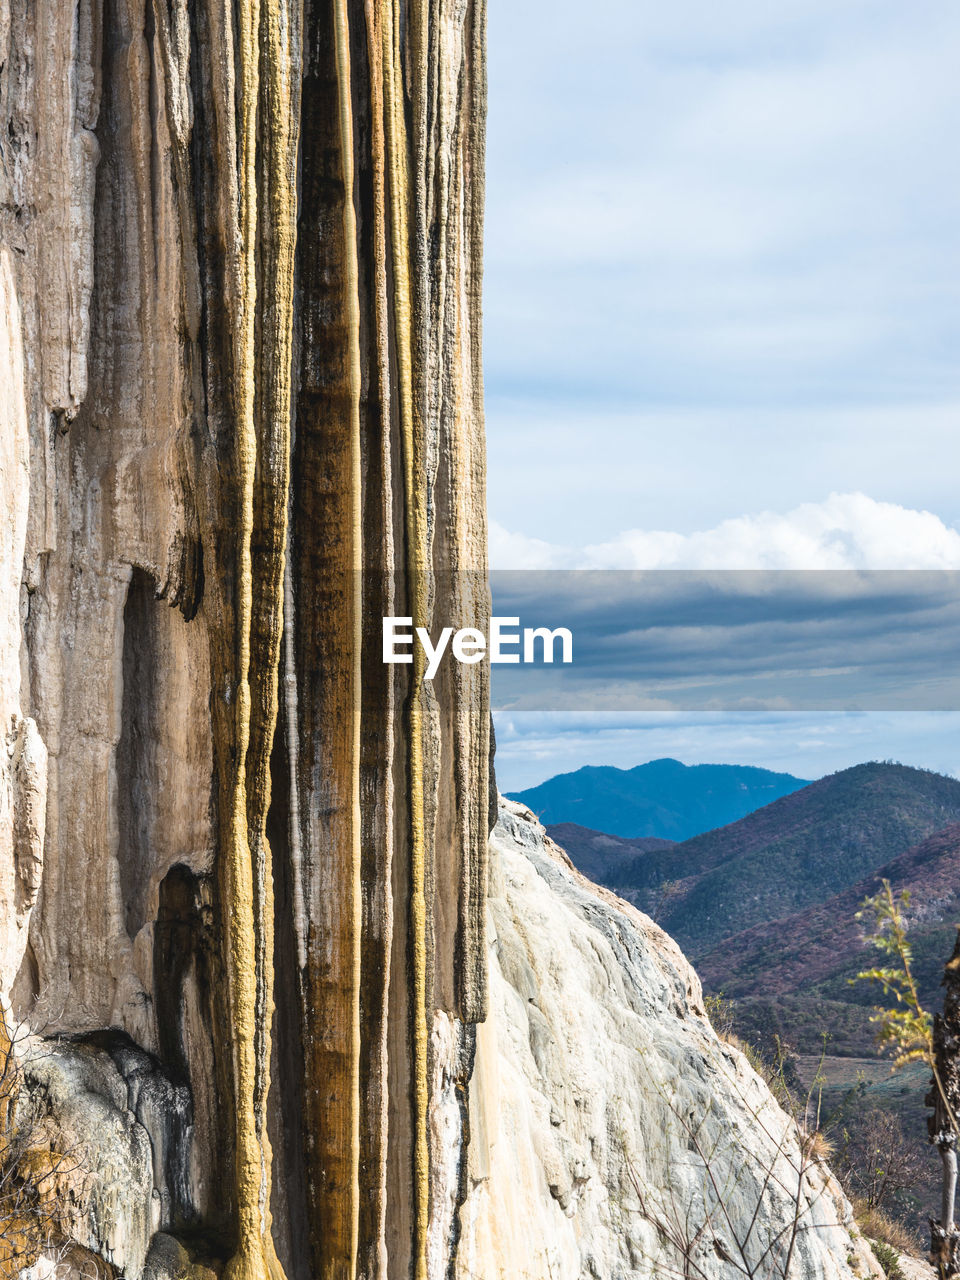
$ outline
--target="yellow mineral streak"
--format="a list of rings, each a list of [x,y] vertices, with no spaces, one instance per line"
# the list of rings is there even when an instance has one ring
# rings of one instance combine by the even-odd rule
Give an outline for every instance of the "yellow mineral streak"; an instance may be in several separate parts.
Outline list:
[[[349,499],[348,525],[350,533],[348,598],[350,615],[346,622],[350,645],[349,680],[351,758],[350,777],[350,896],[351,977],[350,1044],[345,1047],[350,1063],[350,1169],[349,1277],[356,1273],[359,1229],[360,1099],[361,1026],[360,1015],[362,901],[361,864],[360,755],[361,723],[362,571],[360,412],[361,382],[360,353],[360,309],[356,214],[354,204],[354,151],[349,19],[346,0],[334,0],[334,24],[341,162],[344,187],[343,215],[345,318],[348,341],[347,361],[350,400]]]
[[[270,1237],[270,1150],[264,1126],[269,1079],[269,1026],[273,1011],[272,870],[264,829],[269,793],[266,771],[253,775],[254,795],[247,797],[247,774],[251,732],[251,640],[254,599],[252,556],[257,448],[255,383],[257,286],[257,112],[260,87],[261,6],[258,0],[248,0],[238,6],[239,102],[238,141],[240,251],[236,280],[234,345],[236,468],[238,499],[235,624],[236,684],[234,695],[234,743],[225,871],[225,923],[236,1108],[235,1189],[238,1219],[238,1247],[224,1274],[232,1280],[278,1280],[283,1275]],[[285,65],[281,0],[266,0],[264,7],[264,69],[269,118],[274,140],[267,185],[272,231],[279,236],[276,290],[284,313],[275,360],[283,371],[277,404],[270,405],[289,421],[293,278],[293,195],[284,177],[290,136],[289,69]],[[276,721],[280,625],[267,652],[268,671],[260,674],[268,689],[260,730],[270,748]],[[275,599],[264,606],[279,615],[283,569],[281,528],[279,562],[273,569]],[[275,517],[283,522],[286,506],[286,461],[284,457],[284,492]],[[259,874],[255,878],[251,834],[259,850]],[[248,800],[255,826],[248,828]]]
[[[368,570],[377,563],[384,571],[383,613],[394,613],[392,584],[396,567],[392,529],[394,498],[388,478],[392,475],[391,408],[391,313],[388,280],[388,242],[384,128],[383,13],[379,0],[364,0],[370,131],[369,138],[372,187],[372,292],[376,362],[376,382],[371,368],[371,384],[377,386],[380,484],[375,492],[384,531],[383,544],[364,559]],[[383,913],[380,936],[381,974],[375,993],[374,1013],[380,1034],[362,1078],[363,1106],[368,1106],[368,1099],[376,1100],[366,1117],[361,1112],[361,1143],[369,1142],[370,1176],[367,1181],[369,1199],[361,1209],[361,1251],[359,1257],[360,1273],[371,1280],[380,1280],[387,1275],[388,1255],[386,1240],[389,1124],[389,1106],[382,1105],[389,1088],[389,977],[392,961],[394,917],[392,887],[393,865],[393,812],[391,788],[383,811],[382,846],[377,852],[382,879],[376,890]],[[386,717],[381,744],[382,760],[388,768],[396,745],[393,733],[394,691],[390,683],[382,710]],[[370,981],[365,963],[364,982],[369,990]],[[364,849],[365,863],[370,852]]]
[[[414,627],[427,625],[427,555],[425,486],[422,481],[422,429],[414,403],[411,346],[412,319],[408,228],[409,185],[400,54],[400,15],[395,0],[386,0],[387,19],[383,24],[383,60],[387,166],[389,179],[394,311],[398,372],[399,412],[402,446],[405,506],[406,560],[410,607]],[[410,909],[413,990],[412,994],[414,1135],[414,1273],[417,1280],[426,1279],[426,1249],[429,1212],[429,1183],[426,976],[427,955],[426,936],[424,793],[422,685],[425,670],[423,648],[415,645],[409,708],[409,789],[411,882]]]
[[[285,0],[266,0],[262,10],[263,24],[260,71],[266,120],[260,119],[260,135],[269,139],[264,183],[272,255],[268,261],[270,314],[261,320],[262,341],[270,344],[269,358],[262,361],[266,383],[261,389],[261,434],[266,450],[261,466],[274,467],[275,484],[266,490],[274,496],[261,520],[271,531],[270,549],[260,583],[261,633],[267,632],[262,654],[259,753],[248,773],[249,797],[248,821],[254,824],[254,867],[259,898],[258,929],[258,983],[255,1114],[262,1159],[261,1197],[262,1229],[270,1271],[281,1274],[272,1245],[270,1202],[272,1156],[267,1130],[267,1105],[270,1082],[271,1030],[274,1012],[274,909],[272,855],[265,828],[271,793],[270,755],[278,717],[290,455],[296,231],[296,175],[299,111],[299,69],[293,64],[290,19]]]

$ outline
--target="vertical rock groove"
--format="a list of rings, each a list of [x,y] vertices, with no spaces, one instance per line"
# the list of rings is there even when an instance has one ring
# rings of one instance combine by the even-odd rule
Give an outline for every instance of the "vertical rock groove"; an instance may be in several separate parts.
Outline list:
[[[299,713],[298,758],[304,910],[307,932],[301,1015],[305,1062],[307,1132],[305,1150],[313,1274],[328,1280],[351,1280],[356,1273],[359,1242],[362,1043],[361,1010],[363,923],[360,776],[362,524],[360,324],[361,310],[356,191],[353,48],[356,24],[336,0],[318,0],[308,5],[303,107],[302,192],[298,253],[301,311],[295,471],[292,581],[298,603],[294,649]],[[368,709],[378,723],[380,711]]]
[[[426,493],[420,478],[423,464],[422,432],[417,429],[410,341],[412,326],[408,212],[410,199],[400,61],[400,12],[395,0],[387,0],[388,20],[383,23],[384,110],[392,259],[403,487],[404,526],[410,614],[415,627],[428,625],[426,565]],[[413,1169],[414,1269],[417,1280],[426,1278],[426,1239],[429,1210],[428,1095],[426,982],[427,946],[425,883],[426,870],[422,695],[425,670],[423,649],[415,646],[408,705],[409,917],[412,988],[411,1010],[413,1090]]]
[[[273,876],[266,821],[270,798],[269,764],[277,718],[290,446],[295,220],[296,95],[293,90],[299,23],[280,0],[239,5],[238,260],[235,301],[236,472],[239,508],[235,620],[236,650],[235,735],[224,893],[228,983],[235,1077],[238,1248],[228,1270],[240,1280],[282,1275],[271,1235],[271,1155],[267,1126],[273,992]]]
[[[128,934],[133,939],[145,922],[144,898],[149,882],[149,868],[152,849],[152,803],[156,790],[156,772],[151,755],[156,739],[156,730],[151,718],[155,715],[157,646],[153,629],[154,617],[164,606],[156,600],[153,580],[141,570],[133,570],[123,611],[123,643],[121,733],[117,751],[117,807],[120,872]]]
[[[394,798],[395,772],[406,736],[394,718],[400,696],[392,667],[383,666],[378,634],[367,625],[362,662],[365,709],[361,754],[364,920],[361,995],[361,1144],[362,1160],[359,1276],[385,1277],[388,1263],[387,1235],[390,1068],[390,1002],[392,965],[404,949],[395,947],[394,922],[407,918],[404,898],[394,899],[395,854],[405,852],[405,835],[395,829],[403,800]],[[393,438],[392,326],[389,284],[383,103],[382,39],[383,5],[364,0],[364,21],[353,28],[357,129],[357,207],[366,214],[360,225],[361,296],[368,300],[361,312],[361,359],[368,372],[364,389],[362,434],[366,500],[363,515],[365,612],[372,618],[396,613],[403,581],[394,557],[403,530],[395,530],[394,469],[397,445]],[[402,1269],[401,1261],[393,1258],[395,1271]]]
[[[456,1250],[454,1187],[467,1132],[444,1128],[483,996],[488,697],[485,670],[426,681],[421,647],[408,668],[381,663],[381,616],[410,613],[416,626],[485,624],[485,594],[462,584],[485,571],[475,172],[481,162],[482,0],[10,0],[10,23],[0,20],[0,129],[17,164],[0,168],[0,264],[16,296],[0,318],[24,352],[22,410],[30,473],[23,492],[25,610],[12,621],[16,670],[0,669],[0,695],[50,753],[42,882],[0,959],[0,997],[13,989],[51,1034],[123,1032],[191,1094],[191,1150],[170,1153],[188,1187],[146,1189],[141,1221],[229,1280],[443,1280]]]
[[[230,783],[226,856],[224,860],[226,955],[235,1092],[235,1154],[238,1245],[226,1273],[233,1280],[263,1280],[280,1272],[269,1233],[269,1157],[264,1147],[263,1116],[257,1105],[270,1087],[264,1076],[270,1061],[258,1047],[258,1012],[272,1016],[271,955],[267,958],[263,938],[267,927],[266,876],[257,883],[251,834],[250,809],[265,811],[264,800],[246,786],[251,735],[251,645],[254,613],[253,542],[257,447],[255,388],[256,353],[257,113],[259,94],[260,6],[256,0],[238,6],[238,249],[234,285],[235,466],[237,489],[237,533],[235,613],[236,681],[233,692],[234,714],[233,768]],[[266,838],[253,827],[261,849]]]
[[[359,1213],[361,1029],[360,1014],[362,902],[361,889],[360,738],[361,693],[360,670],[362,643],[362,572],[360,410],[361,393],[359,272],[357,242],[357,222],[354,203],[354,149],[350,30],[346,0],[333,0],[333,16],[339,133],[343,188],[344,303],[347,348],[346,359],[349,400],[347,514],[349,546],[347,554],[347,637],[348,653],[349,775],[350,799],[343,819],[348,823],[351,932],[351,977],[348,1050],[350,1063],[349,1099],[350,1112],[348,1221],[346,1225],[346,1277],[355,1276],[358,1250]]]

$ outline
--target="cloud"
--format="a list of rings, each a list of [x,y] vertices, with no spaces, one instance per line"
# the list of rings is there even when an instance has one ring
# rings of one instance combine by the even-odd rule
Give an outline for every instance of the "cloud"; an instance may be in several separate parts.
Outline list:
[[[824,501],[803,503],[783,514],[770,511],[723,520],[713,528],[684,534],[667,530],[628,529],[611,540],[578,548],[558,545],[507,530],[493,521],[490,531],[490,556],[493,569],[772,570],[960,570],[960,532],[949,527],[935,514],[873,499],[861,492],[831,494]]]
[[[588,23],[573,0],[557,0],[545,24],[542,3],[514,0],[491,8],[484,338],[488,403],[511,398],[528,409],[574,407],[590,430],[591,450],[577,459],[584,485],[554,496],[605,523],[602,478],[618,486],[625,471],[644,483],[642,459],[627,469],[618,450],[620,423],[602,409],[677,410],[685,408],[878,411],[873,434],[883,456],[899,452],[912,477],[909,434],[882,411],[894,404],[910,409],[955,400],[960,390],[956,352],[960,317],[953,281],[959,266],[960,183],[950,157],[960,118],[955,72],[960,41],[960,8],[951,1],[783,0],[704,1],[595,0]],[[880,497],[939,510],[938,476],[929,475],[930,492],[910,492],[891,466],[886,490],[833,472],[825,454],[821,483],[802,497],[859,484]],[[490,412],[492,514],[509,528],[498,458],[514,447],[518,416]],[[716,449],[702,465],[691,420],[671,424],[687,453],[667,483],[681,503],[685,478],[714,463]],[[740,447],[751,425],[733,420],[722,438],[729,448],[710,478],[743,485]],[[767,452],[753,454],[759,465],[782,447],[772,426]],[[947,470],[960,464],[960,435],[948,447]],[[780,510],[779,478],[770,475],[768,503]],[[638,421],[637,439],[658,447]]]
[[[931,710],[960,707],[960,675],[956,671],[955,655],[960,627],[960,574],[704,574],[660,572],[645,574],[602,572],[521,574],[511,583],[494,574],[493,597],[497,615],[521,618],[521,625],[567,626],[573,634],[573,665],[494,667],[493,700],[498,710],[613,712],[788,710]]]
[[[960,500],[951,479],[960,466],[958,342],[960,313],[951,283],[960,267],[960,183],[950,158],[960,119],[955,73],[960,42],[960,8],[950,0],[919,0],[912,8],[887,0],[712,1],[596,0],[588,23],[573,0],[557,0],[545,25],[541,3],[516,0],[490,8],[490,94],[484,292],[484,338],[491,517],[504,529],[554,542],[596,543],[636,524],[647,530],[708,528],[731,512],[785,509],[828,492],[861,488],[878,499],[933,511],[960,524]],[[687,522],[702,505],[701,524]]]
[[[666,573],[657,594],[630,603],[611,572],[565,593],[540,583],[544,624],[559,625],[578,608],[583,708],[645,705],[631,726],[563,728],[546,719],[526,733],[517,709],[497,714],[503,782],[514,787],[587,762],[634,764],[657,755],[767,763],[807,776],[879,755],[956,769],[956,717],[934,732],[932,715],[869,717],[706,715],[705,700],[766,704],[797,691],[789,671],[824,672],[861,661],[866,685],[890,691],[953,669],[956,628],[877,581],[857,595],[859,569],[960,568],[960,502],[953,479],[960,464],[957,272],[960,189],[951,146],[960,124],[956,79],[960,10],[952,0],[780,0],[673,0],[596,0],[588,17],[574,0],[555,0],[545,24],[543,4],[514,0],[489,7],[490,100],[484,300],[492,565],[501,569],[730,567],[840,569],[852,598],[828,623],[818,620],[817,595],[787,584],[751,613],[749,588],[714,599]],[[677,682],[701,700],[696,714],[672,721],[649,708],[678,698]],[[536,705],[570,706],[560,685]],[[815,678],[841,691],[845,676]]]
[[[864,549],[823,521],[810,520],[816,534],[828,531],[832,566],[822,569],[728,569],[718,553],[709,568],[698,570],[656,568],[493,571],[491,581],[494,613],[520,619],[520,626],[568,627],[574,636],[572,665],[499,665],[493,668],[493,701],[499,709],[613,712],[788,710],[926,710],[960,708],[960,672],[954,659],[960,634],[960,568],[875,570],[835,566],[859,559]],[[667,547],[674,557],[683,551],[675,535]],[[790,526],[779,542],[792,548],[794,531]],[[735,553],[744,539],[728,539]],[[533,549],[543,563],[543,546]]]
[[[583,545],[611,540],[623,530],[639,527],[685,533],[711,528],[731,515],[769,510],[784,512],[829,493],[861,491],[879,501],[934,511],[948,524],[960,525],[960,493],[954,479],[960,467],[960,401],[924,406],[904,404],[782,409],[721,409],[704,405],[683,408],[612,406],[603,402],[559,404],[547,394],[537,406],[493,397],[487,403],[489,511],[502,528],[564,545]]]

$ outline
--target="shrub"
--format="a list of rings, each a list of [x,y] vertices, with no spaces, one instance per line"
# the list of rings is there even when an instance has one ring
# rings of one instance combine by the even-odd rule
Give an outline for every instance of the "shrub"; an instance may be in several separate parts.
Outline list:
[[[871,1240],[870,1244],[875,1256],[888,1280],[906,1280],[900,1265],[899,1255],[896,1250],[885,1242]]]

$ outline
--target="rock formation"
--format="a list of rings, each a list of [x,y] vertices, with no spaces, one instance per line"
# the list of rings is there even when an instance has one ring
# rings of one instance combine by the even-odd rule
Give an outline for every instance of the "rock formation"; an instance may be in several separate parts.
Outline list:
[[[705,1275],[733,1275],[724,1259],[752,1213],[769,1237],[790,1225],[798,1135],[736,1053],[721,1046],[700,1012],[697,982],[672,943],[640,916],[580,882],[522,810],[509,808],[494,843],[493,902],[487,911],[489,706],[485,669],[453,664],[427,685],[422,665],[383,666],[379,618],[407,614],[419,625],[482,625],[487,615],[479,307],[485,74],[483,0],[444,5],[395,0],[13,0],[0,11],[0,715],[0,1059],[10,1067],[0,1085],[0,1171],[30,1192],[0,1247],[0,1274],[150,1280],[418,1280],[657,1276],[673,1265],[670,1194],[683,1198]],[[811,1165],[796,1255],[811,1278],[871,1272],[828,1173]],[[684,1153],[685,1107],[704,1113],[715,1164],[731,1171],[732,1134],[767,1173],[738,1186],[724,1236]],[[28,1214],[46,1224],[40,1248]]]
[[[471,1138],[456,1279],[637,1280],[642,1276],[727,1280],[746,1274],[770,1280],[824,1280],[884,1274],[857,1230],[840,1186],[737,1049],[719,1040],[704,1013],[699,981],[676,945],[647,917],[582,877],[525,806],[504,800],[491,844],[490,918],[490,1017],[479,1030],[469,1109]]]
[[[425,688],[421,670],[381,666],[378,621],[385,612],[483,623],[486,606],[479,318],[484,8],[345,0],[13,0],[0,17],[2,135],[0,620],[2,985],[13,1018],[65,1043],[34,1083],[51,1100],[74,1096],[64,1120],[81,1146],[124,1133],[152,1162],[117,1150],[86,1155],[126,1187],[77,1240],[128,1277],[163,1271],[148,1243],[158,1229],[234,1278],[387,1275],[425,1275],[428,1253],[449,1251],[450,1214],[461,1172],[430,1139],[444,1089],[464,1087],[474,1025],[486,1012],[483,938],[489,725],[485,671],[466,667]],[[190,1110],[144,1102],[147,1077]],[[68,1082],[99,1102],[85,1120]]]

